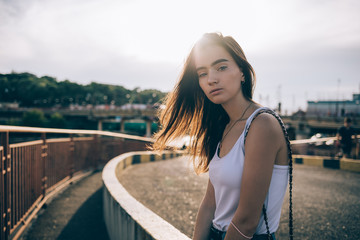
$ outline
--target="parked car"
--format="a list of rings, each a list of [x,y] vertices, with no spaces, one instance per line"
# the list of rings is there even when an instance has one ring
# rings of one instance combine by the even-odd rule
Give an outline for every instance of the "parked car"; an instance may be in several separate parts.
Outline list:
[[[322,141],[317,141],[309,144],[312,144],[310,145],[321,146],[331,146],[335,144],[335,141],[332,139],[328,139],[330,140]],[[317,133],[310,138],[312,140],[316,140],[324,138],[326,138],[331,137],[326,134],[321,133]]]

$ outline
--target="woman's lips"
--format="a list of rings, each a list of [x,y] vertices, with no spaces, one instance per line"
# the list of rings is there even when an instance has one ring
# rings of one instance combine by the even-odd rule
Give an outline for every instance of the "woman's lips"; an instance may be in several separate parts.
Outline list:
[[[216,95],[219,94],[222,89],[221,88],[217,88],[210,91],[211,96],[212,95]]]

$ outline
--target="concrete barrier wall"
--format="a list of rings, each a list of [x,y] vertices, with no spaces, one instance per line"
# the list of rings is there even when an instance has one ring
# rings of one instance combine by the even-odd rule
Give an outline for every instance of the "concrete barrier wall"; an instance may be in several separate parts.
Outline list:
[[[316,156],[300,155],[294,155],[293,157],[294,163],[315,166],[323,167],[327,168],[338,169],[355,172],[360,172],[360,160],[347,159],[343,158],[342,159],[327,157]]]
[[[104,216],[105,222],[110,239],[115,240],[121,239],[128,240],[146,240],[150,239],[167,240],[191,240],[189,238],[163,219],[154,213],[139,202],[128,193],[118,180],[117,176],[127,167],[133,164],[137,164],[147,162],[173,158],[181,155],[181,152],[172,152],[168,151],[161,155],[156,155],[151,152],[132,152],[123,154],[109,161],[103,169],[102,177],[104,184],[103,200]]]

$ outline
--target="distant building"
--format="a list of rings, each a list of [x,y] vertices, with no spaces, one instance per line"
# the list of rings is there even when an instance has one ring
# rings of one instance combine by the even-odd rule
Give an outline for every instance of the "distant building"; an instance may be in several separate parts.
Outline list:
[[[132,104],[128,103],[123,105],[120,107],[120,109],[125,110],[144,110],[148,108],[149,107],[145,104]]]
[[[306,115],[309,116],[320,116],[318,117],[325,116],[341,117],[348,116],[360,116],[360,94],[353,94],[353,99],[351,100],[333,101],[334,100],[326,101],[308,101],[307,111]]]
[[[15,102],[0,102],[0,108],[7,109],[18,109],[19,107],[19,103]]]

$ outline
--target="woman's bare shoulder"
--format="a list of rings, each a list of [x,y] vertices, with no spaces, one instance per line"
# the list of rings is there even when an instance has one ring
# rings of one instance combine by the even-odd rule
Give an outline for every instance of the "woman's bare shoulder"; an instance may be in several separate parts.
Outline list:
[[[251,125],[254,125],[258,127],[279,127],[280,129],[280,125],[276,117],[269,113],[263,112],[265,113],[260,113],[260,114],[256,116]]]
[[[254,119],[249,130],[249,136],[251,135],[256,138],[261,138],[261,140],[263,140],[274,141],[277,137],[281,137],[283,133],[280,125],[277,119],[272,115],[268,113],[261,113]]]

